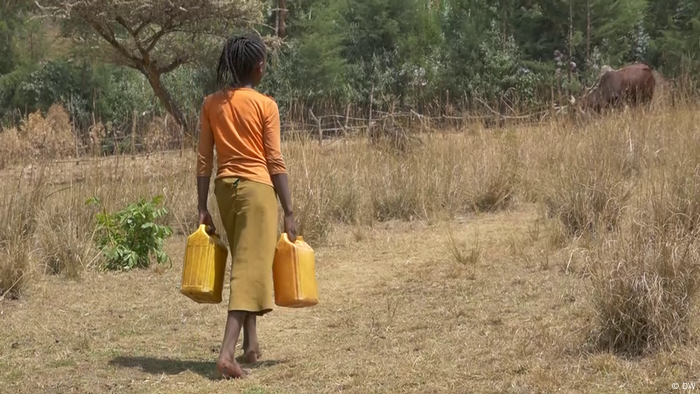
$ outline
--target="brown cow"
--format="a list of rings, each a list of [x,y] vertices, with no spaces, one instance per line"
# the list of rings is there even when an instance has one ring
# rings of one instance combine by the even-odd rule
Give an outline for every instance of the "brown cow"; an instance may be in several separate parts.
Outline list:
[[[618,108],[626,105],[633,106],[650,103],[653,97],[656,82],[653,73],[649,66],[645,64],[638,63],[626,66],[618,70],[614,70],[607,66],[603,68],[601,75],[597,84],[580,99],[578,107],[582,113],[586,109],[591,108],[597,112],[607,108]],[[571,104],[576,106],[576,100],[571,96]]]

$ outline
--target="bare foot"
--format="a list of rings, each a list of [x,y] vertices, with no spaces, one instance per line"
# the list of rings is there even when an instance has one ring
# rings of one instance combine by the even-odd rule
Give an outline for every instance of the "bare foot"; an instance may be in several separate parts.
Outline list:
[[[248,373],[241,369],[239,365],[235,361],[231,362],[220,359],[217,363],[216,366],[218,374],[224,379],[235,379],[244,378]]]
[[[262,354],[259,347],[255,347],[254,349],[250,349],[245,351],[243,355],[242,355],[236,360],[242,364],[251,365],[256,364],[262,356]]]

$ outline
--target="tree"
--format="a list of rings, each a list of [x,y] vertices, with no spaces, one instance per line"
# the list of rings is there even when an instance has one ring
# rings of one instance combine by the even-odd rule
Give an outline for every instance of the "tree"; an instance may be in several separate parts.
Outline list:
[[[664,71],[667,75],[678,76],[689,76],[696,75],[700,70],[700,15],[700,5],[694,0],[674,0],[667,3],[652,3],[651,11],[656,17],[649,16],[649,27],[652,43],[653,57],[664,66]]]
[[[221,42],[217,38],[224,37],[236,29],[249,28],[261,21],[264,2],[259,0],[49,0],[38,0],[38,4],[43,14],[62,21],[64,33],[84,43],[84,48],[95,49],[107,61],[134,69],[145,76],[154,92],[164,107],[183,128],[187,129],[187,119],[163,83],[162,76],[175,70],[181,66],[201,59],[211,45]]]

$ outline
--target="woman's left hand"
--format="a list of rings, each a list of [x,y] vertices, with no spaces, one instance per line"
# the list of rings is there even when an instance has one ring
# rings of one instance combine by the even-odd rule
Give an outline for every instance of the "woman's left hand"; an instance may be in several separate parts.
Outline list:
[[[291,242],[295,242],[297,237],[297,225],[293,215],[294,214],[284,215],[284,228],[290,241]]]
[[[208,210],[200,210],[199,213],[199,224],[207,226],[206,230],[209,235],[212,235],[216,233],[216,229],[211,215]]]

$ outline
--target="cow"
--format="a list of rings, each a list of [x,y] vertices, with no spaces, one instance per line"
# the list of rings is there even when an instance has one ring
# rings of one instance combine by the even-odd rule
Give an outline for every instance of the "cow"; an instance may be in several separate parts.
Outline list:
[[[604,109],[649,104],[653,98],[656,82],[651,69],[648,65],[641,63],[636,63],[615,70],[608,66],[604,66],[598,81],[595,86],[584,94],[577,104],[577,100],[572,96],[570,100],[571,104],[579,109],[583,113],[589,108],[599,113]]]

